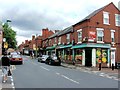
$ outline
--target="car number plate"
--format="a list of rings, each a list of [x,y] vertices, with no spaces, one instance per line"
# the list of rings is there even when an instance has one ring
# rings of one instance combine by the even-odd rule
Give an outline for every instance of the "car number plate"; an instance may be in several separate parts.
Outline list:
[[[19,60],[19,58],[14,59],[17,60]]]

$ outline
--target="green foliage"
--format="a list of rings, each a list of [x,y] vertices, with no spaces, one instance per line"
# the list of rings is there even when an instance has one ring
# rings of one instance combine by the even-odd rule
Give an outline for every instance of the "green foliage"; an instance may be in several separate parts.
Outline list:
[[[6,38],[6,42],[8,43],[8,48],[14,48],[15,49],[17,44],[16,37],[16,32],[13,30],[12,29],[9,25],[10,24],[6,23],[3,25],[3,30],[4,34],[3,32],[3,38]]]

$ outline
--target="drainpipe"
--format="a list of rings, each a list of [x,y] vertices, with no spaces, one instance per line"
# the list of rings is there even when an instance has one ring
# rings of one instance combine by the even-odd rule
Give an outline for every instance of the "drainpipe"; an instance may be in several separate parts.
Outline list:
[[[72,60],[74,66],[75,64],[75,53],[73,48],[72,50]]]

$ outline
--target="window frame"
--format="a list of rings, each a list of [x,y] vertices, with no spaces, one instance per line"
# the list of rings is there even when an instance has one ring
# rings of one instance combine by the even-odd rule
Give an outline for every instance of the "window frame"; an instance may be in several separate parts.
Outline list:
[[[66,34],[66,39],[68,45],[70,42],[70,33],[68,34]]]
[[[115,24],[116,26],[120,26],[120,19],[119,21],[120,17],[120,14],[115,14]],[[118,20],[117,18],[118,16]]]
[[[82,43],[82,29],[78,29],[80,30],[77,30],[77,32],[78,38],[77,36],[78,40],[78,43]],[[80,36],[79,37],[79,35],[80,35]]]
[[[97,32],[97,38],[96,36],[97,40],[97,43],[104,43],[104,29],[102,28],[96,28]],[[102,31],[102,35],[100,36],[98,36],[98,32],[101,31]],[[99,37],[102,38],[102,40],[100,42],[98,39]],[[101,36],[102,36],[103,37],[101,37]]]
[[[115,42],[115,30],[111,30],[111,43],[114,44]]]
[[[109,12],[103,11],[103,24],[108,25],[110,25],[110,16]]]

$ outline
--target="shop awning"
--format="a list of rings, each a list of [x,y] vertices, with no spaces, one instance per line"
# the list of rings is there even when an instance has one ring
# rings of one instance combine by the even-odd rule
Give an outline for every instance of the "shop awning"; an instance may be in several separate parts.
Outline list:
[[[72,44],[68,44],[70,45],[65,45],[59,46],[59,49],[69,48],[72,47]]]
[[[56,48],[56,46],[51,46],[53,47],[47,47],[46,50],[52,50]]]
[[[88,44],[84,44],[72,46],[72,49],[83,48],[91,47],[92,48],[111,48],[111,45],[109,44],[96,44],[90,43]]]

